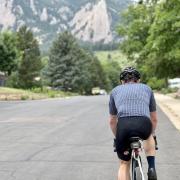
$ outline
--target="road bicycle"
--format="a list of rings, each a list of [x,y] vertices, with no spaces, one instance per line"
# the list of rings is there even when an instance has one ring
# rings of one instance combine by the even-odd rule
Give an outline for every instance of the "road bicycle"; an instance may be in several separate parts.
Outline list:
[[[140,152],[142,152],[142,139],[138,137],[132,137],[129,139],[130,143],[130,147],[132,151],[131,160],[131,172],[132,180],[145,180],[144,174],[143,173],[142,162]],[[155,149],[158,150],[157,142],[156,137],[157,136],[154,136],[155,144]]]
[[[132,149],[131,160],[131,180],[145,180],[144,174],[143,173],[142,162],[140,153],[142,152],[142,142],[143,140],[139,137],[131,137],[129,140],[131,151]],[[155,149],[158,150],[158,146],[156,137],[155,135],[153,136],[155,143]],[[116,145],[116,139],[114,139],[114,152],[117,152]]]
[[[132,180],[145,180],[144,173],[143,175],[142,163],[140,153],[142,150],[142,145],[141,141],[142,142],[141,138],[137,137],[132,137],[129,139],[130,143],[130,147],[132,151],[131,160],[131,172]]]

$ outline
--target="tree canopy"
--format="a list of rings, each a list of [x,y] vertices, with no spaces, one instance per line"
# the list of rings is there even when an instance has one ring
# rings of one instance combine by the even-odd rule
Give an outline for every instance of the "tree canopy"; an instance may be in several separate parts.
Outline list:
[[[20,87],[25,88],[32,88],[34,85],[35,87],[37,83],[35,80],[36,77],[40,76],[40,71],[42,67],[40,52],[38,41],[35,39],[33,34],[32,31],[25,26],[22,26],[17,33],[18,43],[18,49],[21,51],[22,57],[19,67],[18,71],[19,77],[19,83]]]
[[[123,38],[121,45],[121,49],[129,58],[131,60],[135,61],[137,65],[142,71],[145,78],[147,80],[152,77],[163,78],[167,79],[171,77],[175,77],[180,75],[180,24],[179,15],[180,3],[176,0],[166,0],[162,1],[152,0],[147,0],[130,6],[122,15],[123,19],[118,28],[118,32]]]
[[[144,49],[148,62],[153,68],[156,75],[161,78],[165,77],[166,78],[170,77],[172,78],[177,76],[180,75],[180,21],[179,16],[180,2],[179,4],[177,0],[166,0],[166,2],[158,5],[155,12],[155,16],[153,24],[152,24],[150,29],[149,34],[146,45]]]
[[[20,54],[17,48],[17,40],[15,34],[10,32],[2,32],[4,33],[0,33],[0,71],[2,71],[8,74],[9,75],[14,71],[16,70],[18,65],[18,61],[20,57]]]
[[[61,89],[67,90],[71,90],[83,94],[89,94],[94,86],[104,86],[105,80],[103,75],[103,71],[98,60],[90,53],[79,46],[76,40],[68,31],[61,33],[58,37],[54,42],[52,47],[50,51],[49,62],[48,73],[47,73],[50,80],[50,84],[54,87],[58,87]]]

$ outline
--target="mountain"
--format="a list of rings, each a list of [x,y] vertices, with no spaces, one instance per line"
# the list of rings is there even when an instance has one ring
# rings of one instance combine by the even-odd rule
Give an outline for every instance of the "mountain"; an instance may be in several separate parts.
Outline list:
[[[130,4],[132,0],[24,0],[0,0],[0,29],[2,30],[12,28],[10,29],[17,30],[21,25],[25,24],[31,28],[42,45],[47,46],[51,43],[57,33],[67,30],[71,31],[77,38],[83,41],[94,42],[92,43],[101,42],[107,43],[110,42],[114,39],[115,35],[115,27],[119,19],[119,14]]]

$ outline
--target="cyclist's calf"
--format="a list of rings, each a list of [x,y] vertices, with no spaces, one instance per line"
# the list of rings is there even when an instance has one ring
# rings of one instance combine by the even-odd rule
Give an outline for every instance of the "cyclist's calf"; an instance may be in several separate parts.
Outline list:
[[[118,174],[118,180],[130,180],[130,161],[126,161],[120,160],[120,166]]]
[[[155,151],[156,153],[155,148],[155,142],[153,136],[151,135],[148,139],[144,141],[143,146],[144,144],[144,148],[146,155],[147,156],[155,156]]]

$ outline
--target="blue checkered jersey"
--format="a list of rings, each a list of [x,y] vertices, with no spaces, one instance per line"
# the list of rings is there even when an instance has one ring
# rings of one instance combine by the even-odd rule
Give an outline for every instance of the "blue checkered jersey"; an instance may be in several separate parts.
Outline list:
[[[118,86],[113,89],[110,95],[109,107],[109,111],[111,115],[116,115],[119,117],[139,116],[145,116],[150,118],[150,112],[152,112],[156,111],[156,104],[153,92],[150,87],[144,84],[140,83],[126,83],[122,85],[120,85]]]

